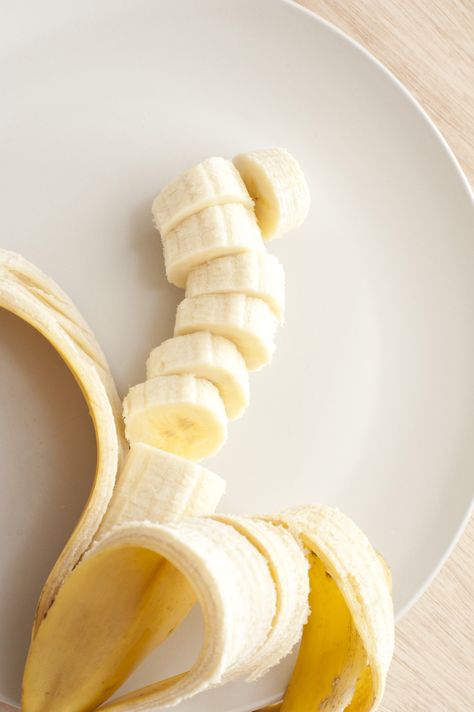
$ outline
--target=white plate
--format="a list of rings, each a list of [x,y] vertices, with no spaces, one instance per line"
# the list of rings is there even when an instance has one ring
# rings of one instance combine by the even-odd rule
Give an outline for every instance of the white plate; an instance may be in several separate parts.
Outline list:
[[[473,416],[474,372],[474,224],[470,191],[454,157],[435,128],[402,87],[374,59],[333,28],[292,5],[272,0],[207,1],[107,0],[76,3],[49,0],[40,4],[19,2],[2,8],[2,102],[0,223],[2,247],[19,251],[54,277],[69,292],[93,328],[108,355],[121,392],[144,378],[144,361],[151,348],[171,335],[174,310],[182,294],[165,281],[159,240],[150,220],[150,199],[173,175],[209,155],[230,155],[255,147],[285,145],[301,160],[311,187],[314,206],[301,231],[269,246],[283,261],[287,276],[287,318],[272,367],[252,376],[251,406],[243,419],[231,425],[228,446],[208,464],[229,481],[223,509],[273,511],[287,505],[314,500],[335,504],[355,518],[387,558],[394,572],[396,612],[404,611],[431,578],[455,540],[470,505],[474,465]],[[0,314],[0,448],[3,456],[0,489],[0,698],[18,702],[21,671],[35,601],[41,585],[86,499],[94,464],[94,435],[78,390],[62,363],[43,339],[9,314]],[[181,705],[182,712],[238,712],[275,699],[284,687],[289,668],[287,663],[256,684],[236,684],[201,696]],[[198,620],[189,622],[134,676],[133,685],[146,683],[159,676],[182,667],[198,643]]]

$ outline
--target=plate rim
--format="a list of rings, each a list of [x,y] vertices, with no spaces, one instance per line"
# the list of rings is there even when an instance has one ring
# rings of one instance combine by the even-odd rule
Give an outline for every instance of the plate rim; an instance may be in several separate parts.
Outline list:
[[[420,102],[393,72],[369,50],[339,27],[316,12],[304,7],[295,0],[279,0],[280,4],[289,6],[316,22],[348,43],[357,51],[361,52],[366,58],[377,66],[382,72],[401,92],[426,123],[427,127],[431,130],[448,157],[467,196],[474,205],[474,189],[471,185],[459,161],[444,135]],[[474,512],[474,495],[473,495],[446,549],[437,564],[418,589],[395,615],[396,624],[400,621],[426,593],[450,557],[461,538],[464,531]]]

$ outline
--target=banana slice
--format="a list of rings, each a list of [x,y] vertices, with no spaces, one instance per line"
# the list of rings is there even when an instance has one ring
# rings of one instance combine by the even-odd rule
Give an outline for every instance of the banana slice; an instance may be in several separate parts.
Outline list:
[[[224,404],[228,419],[234,419],[240,416],[248,405],[249,397],[249,379],[244,359],[234,344],[227,339],[207,332],[197,332],[169,339],[153,350],[150,355],[147,362],[147,378],[152,379],[158,376],[178,374],[191,374],[197,377],[206,379],[217,387]]]
[[[184,287],[190,271],[201,264],[220,256],[245,252],[250,250],[261,251],[265,249],[260,231],[253,211],[241,204],[231,203],[207,208],[190,216],[169,232],[162,241],[166,273],[169,281],[179,287]]]
[[[204,295],[184,299],[178,306],[175,327],[175,336],[202,331],[208,331],[214,334],[223,336],[234,342],[244,359],[249,370],[256,370],[271,362],[275,348],[274,341],[277,324],[277,320],[267,303],[262,300],[240,294],[220,294],[216,295]]]
[[[190,272],[187,279],[185,297],[191,297],[203,294],[242,293],[248,296],[261,299],[266,302],[279,320],[283,320],[285,296],[285,278],[283,268],[276,257],[265,252],[251,251],[237,255],[231,255],[218,258],[196,268]]]
[[[227,420],[224,405],[216,387],[207,380],[189,374],[160,376],[131,388],[124,401],[124,415],[126,436],[130,443],[143,442],[192,460],[198,460],[216,453],[226,440],[227,432]]]
[[[86,399],[95,427],[97,443],[97,462],[94,484],[87,504],[76,527],[49,576],[40,596],[35,617],[34,634],[46,614],[64,580],[90,545],[106,510],[113,491],[117,469],[121,462],[126,449],[122,423],[120,401],[104,355],[86,323],[69,298],[54,281],[42,273],[39,269],[17,254],[0,249],[0,306],[13,313],[28,323],[47,339],[63,359],[78,382]]]
[[[143,443],[132,443],[125,464],[117,481],[113,495],[96,537],[98,539],[104,536],[117,526],[132,521],[176,522],[184,518],[212,514],[225,491],[225,481],[217,475],[194,462]]]
[[[321,564],[313,564],[314,597],[321,596],[304,634],[299,659],[282,706],[282,712],[294,712],[319,701],[330,712],[345,709],[362,712],[376,709],[381,702],[394,645],[394,629],[393,606],[385,568],[367,538],[353,522],[338,510],[322,506],[313,505],[293,508],[282,512],[275,520],[285,524],[320,560]],[[308,670],[319,670],[318,663],[322,659],[327,666],[326,673],[308,677]],[[334,580],[334,586],[325,585],[320,566]]]
[[[164,237],[177,225],[185,219],[205,208],[226,203],[238,203],[249,208],[254,206],[239,173],[230,161],[220,157],[211,157],[183,173],[164,188],[155,199],[152,206],[153,217],[157,228]]]
[[[303,172],[298,162],[286,149],[280,148],[258,150],[239,155],[234,158],[234,164],[240,173],[249,193],[255,202],[255,211],[264,240],[270,240],[283,235],[301,225],[307,216],[310,205],[310,192]]]
[[[189,671],[125,696],[106,705],[104,709],[153,711],[159,707],[173,704],[236,674],[264,647],[276,612],[275,586],[266,561],[258,549],[232,527],[220,522],[202,518],[183,520],[180,524],[160,525],[149,522],[135,522],[116,527],[95,545],[66,581],[32,645],[25,670],[23,705],[24,712],[86,712],[94,709],[112,694],[148,651],[162,641],[195,599],[201,606],[205,628],[202,650]]]

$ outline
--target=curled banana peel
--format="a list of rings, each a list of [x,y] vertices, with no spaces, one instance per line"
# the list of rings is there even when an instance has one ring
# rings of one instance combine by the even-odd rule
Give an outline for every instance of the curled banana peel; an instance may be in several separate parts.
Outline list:
[[[70,299],[55,282],[18,254],[0,249],[0,306],[27,322],[46,338],[62,358],[76,379],[85,397],[95,428],[97,447],[97,464],[94,484],[83,513],[73,533],[50,574],[41,594],[35,615],[34,634],[65,579],[90,545],[104,515],[113,491],[117,471],[126,449],[121,414],[121,404],[105,357],[88,326]]]
[[[374,550],[365,536],[347,516],[337,510],[321,506],[292,508],[283,513],[278,521],[285,523],[294,534],[300,538],[310,552],[310,617],[305,627],[296,665],[283,701],[273,709],[282,712],[304,712],[342,710],[346,712],[366,712],[377,709],[384,693],[385,682],[393,652],[394,642],[393,604],[391,598],[391,578],[387,565]]]
[[[174,526],[155,522],[171,523],[186,517],[213,512],[226,487],[222,479],[195,463],[144,444],[132,445],[95,542],[63,584],[31,644],[23,678],[23,710],[55,711],[92,710],[115,691],[147,653],[161,643],[189,612],[197,599],[191,579],[183,573],[187,566],[177,566],[172,554]],[[194,531],[186,531],[185,538],[194,538]],[[195,518],[190,522],[201,522]]]
[[[281,711],[361,712],[376,709],[381,698],[393,647],[393,614],[389,587],[383,566],[363,533],[342,513],[324,506],[307,506],[263,518],[230,516],[188,517],[183,506],[184,518],[163,524],[155,520],[131,521],[125,500],[119,517],[104,520],[105,530],[64,584],[32,644],[24,676],[24,712],[86,712],[100,707],[114,712],[136,710],[147,712],[176,704],[193,695],[239,677],[254,679],[275,665],[298,643],[311,606],[311,613],[304,630],[299,656]],[[201,608],[205,630],[201,651],[190,670],[103,704],[151,649],[160,643],[183,618],[195,601]],[[162,502],[158,516],[167,517]]]

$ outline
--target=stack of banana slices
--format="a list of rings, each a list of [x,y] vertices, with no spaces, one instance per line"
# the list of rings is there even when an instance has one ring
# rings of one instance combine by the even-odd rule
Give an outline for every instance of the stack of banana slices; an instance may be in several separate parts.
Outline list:
[[[176,286],[185,288],[185,297],[178,307],[173,337],[154,349],[147,360],[147,381],[132,388],[124,402],[126,433],[130,442],[141,441],[195,460],[215,454],[227,439],[227,422],[241,416],[249,402],[249,371],[257,370],[270,363],[274,352],[277,327],[284,314],[285,286],[284,271],[277,258],[266,251],[265,242],[296,228],[303,222],[309,210],[310,194],[304,175],[297,161],[284,149],[269,149],[238,155],[233,162],[220,157],[212,157],[185,172],[164,188],[154,201],[152,209],[155,224],[161,234],[167,278]]]
[[[393,615],[389,569],[357,526],[338,510],[319,505],[300,506],[275,515],[245,516],[214,514],[225,488],[224,480],[196,462],[217,451],[226,438],[226,421],[240,416],[248,404],[248,372],[271,362],[276,327],[284,312],[284,278],[280,263],[266,252],[263,243],[300,225],[309,210],[309,192],[299,163],[281,148],[240,155],[232,161],[211,157],[168,184],[153,203],[153,216],[162,238],[168,279],[187,290],[178,310],[174,337],[152,350],[147,363],[147,381],[131,389],[124,402],[125,442],[118,399],[105,358],[82,317],[58,286],[20,256],[0,250],[0,305],[28,321],[52,343],[80,384],[94,420],[99,453],[94,487],[81,520],[46,583],[39,601],[23,682],[23,712],[86,712],[96,709],[151,712],[237,678],[253,680],[266,673],[301,642],[296,665],[283,701],[275,708],[283,712],[369,712],[380,704],[393,649]],[[191,669],[161,680],[144,688],[107,702],[142,659],[175,629],[197,602],[203,614],[204,634],[201,649]]]

